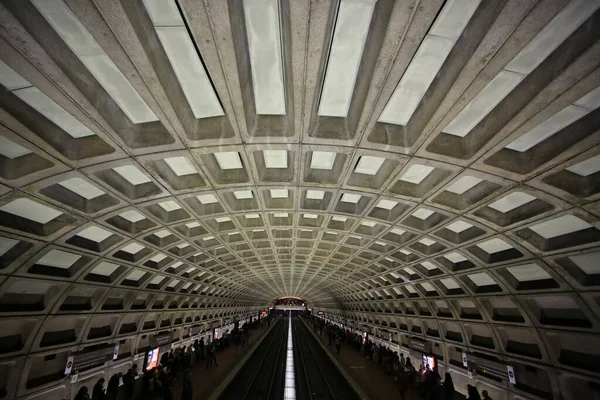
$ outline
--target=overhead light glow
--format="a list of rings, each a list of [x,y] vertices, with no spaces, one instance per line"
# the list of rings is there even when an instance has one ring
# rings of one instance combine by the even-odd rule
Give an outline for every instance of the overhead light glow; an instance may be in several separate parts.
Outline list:
[[[238,200],[249,199],[253,198],[253,196],[252,191],[248,190],[243,190],[239,191],[234,191],[233,193],[234,197]]]
[[[436,168],[429,166],[417,164],[412,164],[409,168],[399,180],[414,184],[419,184]]]
[[[193,113],[196,119],[225,115],[213,87],[185,26],[174,0],[142,0],[152,21],[159,39]]]
[[[128,80],[108,56],[63,0],[31,0],[33,4],[74,53],[134,124],[151,122],[159,120],[144,101]]]
[[[332,170],[337,154],[333,152],[317,151],[313,151],[312,154],[310,168],[313,169]]]
[[[446,133],[464,138],[481,121],[530,73],[539,65],[584,22],[600,7],[600,0],[574,0],[568,4],[513,58],[461,112],[442,130]],[[526,148],[528,144],[523,143],[518,147]]]
[[[319,116],[345,117],[347,116],[367,37],[374,7],[376,0],[341,0],[338,11],[329,56],[318,112]]]
[[[306,198],[308,199],[323,200],[325,193],[324,191],[314,190],[307,190],[306,193]]]
[[[186,157],[178,156],[180,157],[174,157],[164,158],[165,162],[174,173],[178,176],[184,176],[188,175],[197,174],[198,172]]]
[[[374,176],[376,175],[385,161],[385,158],[369,156],[361,156],[355,168],[354,173],[369,175]]]
[[[218,152],[213,154],[216,159],[219,166],[222,170],[239,169],[243,168],[242,162],[238,152]]]
[[[281,34],[279,0],[244,0],[243,3],[246,27],[255,106],[257,115],[286,115],[286,109]]]
[[[450,0],[445,3],[429,32],[422,42],[378,120],[380,122],[406,126],[433,81],[438,74],[447,57],[477,8],[481,0]]]
[[[125,165],[121,166],[112,168],[117,174],[134,186],[151,182],[151,179],[149,178],[135,166],[131,165]]]
[[[263,155],[266,168],[275,169],[284,169],[288,167],[287,150],[263,150]]]

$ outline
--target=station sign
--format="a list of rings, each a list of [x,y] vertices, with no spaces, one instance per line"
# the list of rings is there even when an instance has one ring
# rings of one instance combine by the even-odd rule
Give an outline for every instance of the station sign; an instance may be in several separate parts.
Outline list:
[[[465,365],[465,358],[466,360],[466,366],[479,375],[482,376],[497,380],[507,380],[511,382],[516,381],[514,371],[512,367],[501,362],[481,357],[478,357],[472,354],[467,353],[463,353],[463,365]]]
[[[431,352],[431,342],[413,337],[411,337],[410,344],[410,348],[425,354],[430,354]]]
[[[169,344],[173,341],[173,335],[172,331],[167,333],[163,333],[149,336],[149,342],[151,347],[160,347]]]
[[[65,376],[71,374],[74,369],[79,372],[85,370],[101,365],[110,360],[115,360],[118,356],[119,344],[107,347],[90,351],[79,352],[68,357],[64,372]]]

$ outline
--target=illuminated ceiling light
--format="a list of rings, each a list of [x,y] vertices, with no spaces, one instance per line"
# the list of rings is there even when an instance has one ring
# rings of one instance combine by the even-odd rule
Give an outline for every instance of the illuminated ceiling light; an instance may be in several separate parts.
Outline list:
[[[227,217],[219,217],[214,220],[218,223],[228,222],[231,221],[231,218]]]
[[[346,222],[348,218],[339,216],[335,216],[333,217],[332,218],[333,221],[342,222]]]
[[[7,90],[11,91],[32,86],[33,85],[20,75],[6,64],[0,60],[0,82]]]
[[[125,166],[114,167],[113,170],[132,185],[134,186],[151,182],[151,179],[149,178],[142,172],[136,167],[132,165],[123,165]]]
[[[162,239],[163,238],[170,236],[171,234],[168,230],[164,229],[154,233],[154,235]]]
[[[273,213],[273,217],[278,218],[286,218],[290,215],[287,213]]]
[[[344,193],[341,198],[342,203],[343,202],[356,204],[360,200],[362,196],[360,195],[348,193]]]
[[[338,11],[328,61],[318,112],[319,116],[346,117],[348,112],[365,44],[369,31],[375,0],[341,0]]]
[[[449,230],[456,233],[460,233],[474,226],[464,221],[456,221],[445,227]]]
[[[249,56],[253,87],[256,114],[275,115],[286,115],[286,109],[281,34],[279,0],[244,0],[243,3],[249,51]]]
[[[375,207],[388,210],[391,210],[399,203],[394,201],[383,199],[377,203]]]
[[[424,238],[418,241],[418,242],[426,246],[430,246],[436,243],[437,242],[429,238]]]
[[[216,197],[212,194],[205,194],[203,195],[197,195],[196,197],[200,203],[204,205],[218,203],[218,201]]]
[[[237,191],[233,192],[234,197],[238,200],[249,199],[253,198],[253,196],[252,191],[248,190],[240,190],[242,191]]]
[[[193,113],[196,119],[225,115],[205,69],[182,19],[174,0],[142,0],[154,25],[156,32]]]
[[[166,211],[168,212],[175,211],[181,209],[181,206],[174,201],[170,200],[169,201],[161,202],[157,204]]]
[[[59,250],[51,250],[38,260],[36,261],[36,265],[37,264],[59,268],[63,269],[67,269],[79,260],[82,256],[75,254],[66,252]]]
[[[119,265],[107,262],[102,261],[93,268],[90,272],[91,273],[95,275],[98,275],[107,277],[113,274],[119,267]]]
[[[0,207],[0,211],[18,216],[41,224],[46,224],[64,213],[34,201],[27,198],[18,198]]]
[[[475,285],[479,287],[484,286],[497,285],[496,281],[487,274],[487,273],[482,272],[480,273],[479,273],[468,275],[468,277]]]
[[[307,190],[306,193],[306,198],[308,199],[323,200],[325,193],[324,191],[314,190]]]
[[[600,154],[566,168],[566,170],[576,174],[584,177],[589,176],[596,173],[596,172],[600,171]]]
[[[135,223],[140,221],[146,219],[146,217],[140,213],[134,210],[128,210],[118,215],[132,223]]]
[[[380,122],[406,126],[433,81],[438,74],[441,67],[480,3],[480,0],[450,0],[445,3],[429,32],[422,42],[378,120]]]
[[[592,225],[573,215],[566,215],[559,217],[533,225],[529,229],[546,239],[550,239],[555,237],[564,235],[587,229],[592,228]]]
[[[402,176],[400,179],[402,181],[414,184],[420,184],[430,173],[434,171],[434,167],[418,164],[412,164],[409,168]]]
[[[16,240],[4,237],[0,237],[0,257],[1,257],[13,248],[19,243],[19,240]]]
[[[544,27],[487,85],[442,131],[448,134],[464,137],[500,103],[521,81],[539,65],[584,22],[600,7],[600,0],[576,0],[571,2]]]
[[[354,170],[354,173],[363,174],[368,175],[375,176],[385,161],[385,158],[368,156],[361,156]]]
[[[32,0],[33,4],[74,53],[134,124],[156,121],[159,120],[127,79],[108,56],[85,27],[77,18],[63,0]]]
[[[483,181],[482,179],[470,176],[463,176],[446,188],[446,191],[460,195],[464,194],[464,193]]]
[[[165,162],[174,173],[178,176],[184,176],[188,175],[197,174],[198,172],[186,157],[178,156],[180,157],[171,157],[163,159]]]
[[[520,152],[525,152],[542,142],[591,112],[600,107],[600,87],[598,87],[572,104],[561,110],[509,144],[505,148]]]
[[[90,240],[94,242],[99,243],[109,238],[113,233],[97,226],[91,226],[79,232],[76,236],[78,236]]]
[[[532,264],[518,265],[520,266],[508,267],[506,270],[515,278],[519,281],[522,282],[534,281],[539,280],[552,279],[552,276],[537,264],[531,263]]]
[[[514,192],[488,205],[491,208],[502,213],[506,213],[537,199],[537,198],[533,196],[526,193],[520,192]]]
[[[105,194],[105,192],[99,189],[85,180],[81,178],[72,178],[67,180],[59,182],[58,184],[63,187],[76,194],[88,200],[92,200]]]
[[[494,238],[478,244],[477,246],[488,254],[492,254],[503,251],[508,250],[514,248],[503,240],[498,238]]]
[[[317,151],[313,151],[312,154],[310,168],[313,169],[332,170],[337,154],[333,152]]]
[[[288,163],[287,150],[263,150],[263,156],[266,168],[275,169],[284,169],[288,167]]]
[[[366,221],[361,221],[360,225],[369,227],[371,228],[377,225],[378,224],[372,221],[368,221],[364,220]]]
[[[417,210],[411,215],[419,219],[424,220],[425,220],[435,213],[432,211],[427,209],[421,208]]]
[[[144,246],[137,243],[133,242],[121,248],[121,250],[127,253],[132,254],[136,254],[140,251],[146,248]]]
[[[219,166],[222,170],[239,169],[243,168],[242,162],[240,156],[238,152],[216,152],[218,153],[213,153],[216,159]]]
[[[156,263],[158,263],[167,258],[166,254],[158,253],[149,260]]]
[[[191,223],[186,223],[185,225],[188,229],[192,229],[195,228],[200,227],[200,223],[198,222],[189,222]]]
[[[64,131],[72,137],[76,139],[96,135],[90,129],[66,111],[34,86],[13,91],[14,94]]]
[[[286,189],[270,189],[270,194],[271,198],[288,198],[288,190]]]
[[[468,259],[459,253],[455,252],[450,252],[452,253],[448,253],[443,256],[445,258],[451,262],[455,264],[466,261]]]
[[[31,151],[24,147],[14,142],[3,136],[0,136],[0,154],[5,157],[11,159],[15,159],[32,153]]]
[[[66,111],[38,89],[31,84],[8,66],[4,62],[0,61],[0,83],[23,101],[75,139],[96,135],[90,129]]]

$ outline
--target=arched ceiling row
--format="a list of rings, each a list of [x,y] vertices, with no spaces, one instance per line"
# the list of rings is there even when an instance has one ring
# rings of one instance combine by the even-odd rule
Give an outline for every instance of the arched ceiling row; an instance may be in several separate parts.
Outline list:
[[[600,138],[599,2],[590,0],[424,0],[411,2],[386,0],[297,1],[283,0],[1,0],[0,5],[0,121],[0,311],[4,316],[62,314],[81,303],[92,304],[82,314],[101,313],[106,302],[120,302],[126,311],[141,299],[168,296],[178,306],[199,300],[210,307],[255,307],[281,296],[298,296],[322,307],[363,315],[377,313],[409,316],[408,309],[451,310],[449,320],[462,324],[462,309],[485,309],[483,322],[497,329],[515,323],[537,338],[555,332],[598,333]],[[413,312],[414,318],[426,322],[427,313]]]

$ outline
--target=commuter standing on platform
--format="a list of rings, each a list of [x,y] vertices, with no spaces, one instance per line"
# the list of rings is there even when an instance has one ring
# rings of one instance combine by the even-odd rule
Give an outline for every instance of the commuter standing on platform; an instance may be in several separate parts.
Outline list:
[[[118,398],[119,384],[120,380],[122,376],[122,373],[117,373],[111,377],[108,383],[106,392],[108,399],[112,400],[116,400]]]
[[[135,379],[137,375],[137,364],[133,364],[131,368],[128,371],[123,378],[123,382],[125,387],[126,393],[126,399],[128,399],[129,400],[133,398],[134,391]]]
[[[105,380],[104,378],[100,378],[94,386],[93,388],[92,395],[92,400],[104,400],[105,398],[104,384]]]
[[[90,397],[88,393],[88,388],[85,386],[84,386],[80,388],[77,394],[74,399],[75,400],[90,400]]]
[[[187,372],[184,378],[181,396],[181,400],[192,400],[193,396],[193,390],[191,378],[191,372]]]

